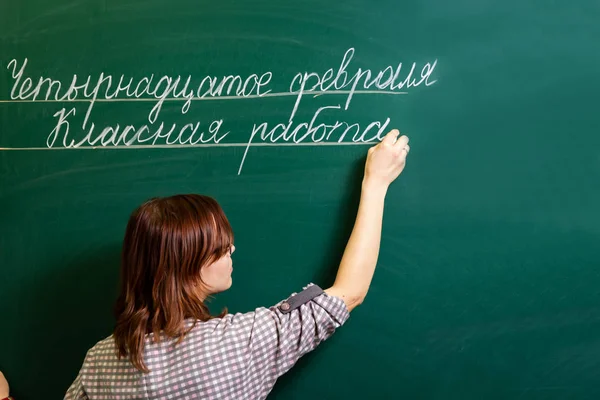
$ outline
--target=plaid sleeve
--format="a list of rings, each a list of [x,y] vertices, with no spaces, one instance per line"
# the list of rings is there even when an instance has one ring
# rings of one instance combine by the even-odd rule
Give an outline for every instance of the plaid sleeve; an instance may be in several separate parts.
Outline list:
[[[349,317],[349,312],[344,302],[340,298],[328,295],[322,291],[319,295],[287,312],[282,312],[286,307],[283,301],[272,307],[256,309],[250,341],[252,360],[254,364],[260,366],[259,370],[263,373],[263,382],[273,386],[277,378],[289,370],[297,361],[300,357],[316,348],[323,341],[330,337],[338,327],[344,324]],[[305,290],[314,285],[309,283]]]

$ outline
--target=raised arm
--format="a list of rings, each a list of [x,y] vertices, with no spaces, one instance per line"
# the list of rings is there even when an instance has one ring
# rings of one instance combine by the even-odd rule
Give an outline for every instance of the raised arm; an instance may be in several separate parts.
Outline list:
[[[369,149],[363,178],[360,202],[354,227],[344,252],[333,286],[324,291],[328,294],[339,297],[344,301],[349,311],[353,310],[356,306],[362,303],[369,289],[378,259],[385,197],[389,186],[400,174],[404,168],[407,155],[410,149],[408,145],[408,137],[399,135],[398,130],[391,130],[380,143]]]

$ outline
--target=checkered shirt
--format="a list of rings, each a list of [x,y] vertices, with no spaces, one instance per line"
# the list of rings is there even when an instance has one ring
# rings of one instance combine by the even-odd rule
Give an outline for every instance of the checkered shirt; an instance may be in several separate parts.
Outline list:
[[[118,359],[114,338],[110,336],[96,344],[87,354],[80,372],[66,394],[65,400],[101,399],[110,400],[141,399],[145,400],[166,399],[222,399],[245,400],[264,399],[271,391],[278,377],[288,371],[300,357],[314,349],[349,318],[349,313],[343,301],[337,297],[328,295],[316,287],[312,287],[319,290],[316,297],[305,299],[291,307],[294,299],[302,298],[294,293],[288,299],[268,308],[260,307],[251,312],[231,314],[204,322],[198,321],[193,329],[177,344],[177,339],[164,339],[155,344],[151,339],[151,334],[145,339],[144,360],[151,372],[147,374],[138,371],[127,358]],[[194,321],[186,319],[186,326],[191,327]],[[309,284],[300,295],[306,293],[313,284]]]

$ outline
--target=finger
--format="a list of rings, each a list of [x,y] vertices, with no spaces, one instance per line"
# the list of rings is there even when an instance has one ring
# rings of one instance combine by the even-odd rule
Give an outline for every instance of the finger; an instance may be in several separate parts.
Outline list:
[[[398,148],[404,148],[408,145],[409,139],[406,135],[403,135],[395,142],[394,146]]]
[[[399,134],[399,131],[396,129],[394,129],[387,133],[386,135],[382,141],[382,143],[385,143],[390,145],[394,145]]]

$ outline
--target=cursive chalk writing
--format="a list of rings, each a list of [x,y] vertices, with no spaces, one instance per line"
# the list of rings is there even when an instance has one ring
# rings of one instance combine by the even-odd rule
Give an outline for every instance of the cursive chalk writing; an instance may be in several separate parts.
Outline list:
[[[434,78],[438,60],[420,63],[395,62],[379,69],[357,67],[353,62],[356,51],[351,47],[346,50],[338,63],[334,67],[297,73],[282,86],[287,88],[281,93],[273,93],[272,87],[274,75],[271,71],[235,74],[191,76],[153,74],[137,77],[100,72],[96,75],[79,76],[75,74],[64,80],[48,76],[28,76],[28,59],[12,59],[7,67],[13,80],[10,95],[11,102],[25,101],[29,102],[50,101],[63,103],[80,102],[75,108],[61,104],[59,111],[53,112],[54,126],[46,138],[46,148],[103,148],[165,146],[179,147],[205,145],[228,145],[225,140],[230,133],[223,126],[225,120],[215,117],[204,121],[192,120],[188,113],[194,100],[259,99],[264,97],[289,96],[291,110],[285,121],[254,121],[247,138],[236,144],[245,147],[238,169],[238,175],[242,171],[251,147],[271,144],[368,143],[381,140],[390,124],[390,117],[372,118],[369,123],[350,122],[344,116],[356,94],[406,94],[408,90],[419,87],[429,87],[438,81]],[[112,124],[100,127],[94,122],[93,111],[98,102],[126,101],[149,101],[151,106],[144,124]],[[326,94],[336,94],[337,101],[312,110],[304,110],[301,118],[297,117],[303,98],[320,96]],[[181,115],[186,117],[187,121],[165,122],[160,116],[165,102],[174,100],[181,102]]]

